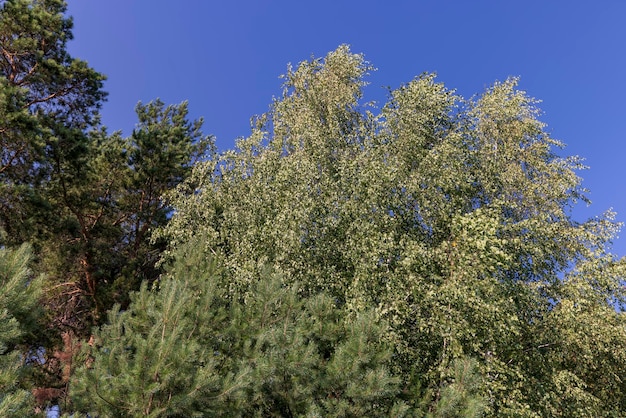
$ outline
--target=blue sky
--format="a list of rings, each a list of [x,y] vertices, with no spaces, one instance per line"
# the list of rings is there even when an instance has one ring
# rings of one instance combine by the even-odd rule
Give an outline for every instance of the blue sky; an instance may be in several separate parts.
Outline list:
[[[104,87],[110,94],[103,110],[103,121],[110,131],[121,130],[128,135],[135,123],[134,105],[160,97],[166,104],[188,100],[192,118],[205,117],[204,133],[216,135],[219,150],[233,148],[235,138],[249,135],[250,118],[267,110],[273,96],[280,94],[280,76],[289,62],[296,64],[313,56],[320,57],[345,42],[379,69],[370,76],[365,99],[385,102],[387,86],[395,88],[423,72],[437,72],[439,81],[466,97],[479,93],[495,81],[520,75],[520,88],[539,99],[550,134],[568,145],[559,155],[581,155],[590,169],[579,172],[594,204],[575,208],[574,217],[580,221],[614,208],[620,221],[626,221],[625,165],[626,144],[626,0],[577,1],[542,0],[512,1],[425,1],[319,0],[315,2],[272,0],[262,1],[162,0],[69,0],[69,14],[74,17],[74,38],[69,51],[109,77]],[[626,256],[626,236],[615,242],[614,253]]]

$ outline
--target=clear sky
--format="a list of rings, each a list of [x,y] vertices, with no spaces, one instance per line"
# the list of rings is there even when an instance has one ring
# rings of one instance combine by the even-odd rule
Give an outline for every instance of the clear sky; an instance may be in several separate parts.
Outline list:
[[[479,93],[495,81],[520,75],[520,88],[539,99],[550,134],[568,145],[560,154],[584,156],[590,169],[580,173],[594,204],[574,210],[574,219],[583,220],[613,208],[621,221],[626,221],[626,162],[626,0],[506,0],[478,1],[329,0],[307,1],[289,0],[177,0],[69,0],[69,14],[75,18],[74,38],[69,51],[109,77],[104,87],[110,94],[103,110],[103,121],[110,131],[121,130],[128,135],[135,124],[134,104],[160,98],[168,104],[188,100],[192,118],[205,117],[204,133],[216,135],[219,150],[233,148],[235,138],[249,135],[250,118],[267,110],[273,96],[280,95],[280,76],[288,64],[322,56],[345,42],[379,69],[370,76],[365,99],[385,102],[387,86],[395,88],[423,72],[437,72],[439,81],[466,97]],[[623,238],[615,242],[614,253],[626,256],[626,229]]]

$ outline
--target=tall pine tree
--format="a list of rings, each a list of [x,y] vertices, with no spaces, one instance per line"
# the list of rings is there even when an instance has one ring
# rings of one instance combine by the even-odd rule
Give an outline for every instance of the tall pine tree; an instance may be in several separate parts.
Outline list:
[[[0,72],[0,116],[0,178],[2,185],[0,191],[0,226],[8,233],[5,238],[9,244],[22,243],[42,234],[41,226],[54,217],[47,218],[43,212],[49,208],[40,195],[40,184],[49,180],[55,165],[61,158],[74,158],[80,155],[83,140],[67,132],[85,129],[94,123],[98,109],[106,95],[101,89],[104,77],[92,69],[84,62],[69,55],[66,46],[68,41],[72,39],[72,21],[64,15],[66,8],[65,2],[60,0],[7,0],[0,3]]]
[[[161,101],[137,105],[138,125],[130,138],[122,138],[119,133],[109,134],[99,124],[98,111],[106,96],[102,89],[104,77],[67,52],[67,42],[72,39],[72,20],[65,15],[66,3],[60,0],[9,0],[0,2],[0,71],[0,146],[0,229],[4,230],[0,244],[14,246],[30,241],[35,249],[34,270],[46,273],[44,299],[47,323],[36,344],[46,348],[41,355],[45,358],[36,378],[45,393],[66,393],[73,349],[79,340],[88,338],[91,327],[105,320],[107,310],[117,302],[128,305],[128,292],[138,289],[142,280],[153,281],[161,273],[155,264],[165,243],[151,240],[152,230],[167,223],[170,208],[162,193],[183,180],[196,160],[202,158],[212,141],[200,132],[202,121],[188,121],[186,103],[166,107]]]

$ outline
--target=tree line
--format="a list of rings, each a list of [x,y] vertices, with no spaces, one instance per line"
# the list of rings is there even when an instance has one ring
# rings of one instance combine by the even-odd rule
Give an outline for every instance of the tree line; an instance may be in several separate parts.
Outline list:
[[[0,179],[0,415],[28,416],[54,405],[75,416],[506,416],[619,417],[626,411],[626,331],[624,320],[624,261],[610,254],[610,244],[619,229],[611,211],[582,223],[571,218],[572,205],[587,200],[578,174],[580,159],[557,155],[563,144],[550,137],[539,117],[538,102],[518,88],[516,78],[497,83],[469,100],[440,84],[433,74],[424,74],[389,92],[387,103],[378,107],[364,101],[363,90],[372,65],[344,45],[324,56],[286,69],[281,94],[253,123],[251,135],[237,141],[235,150],[217,151],[212,137],[202,132],[202,120],[188,120],[187,104],[168,105],[158,100],[136,106],[137,124],[130,136],[108,131],[97,115],[106,98],[104,76],[67,52],[72,26],[63,0],[8,0],[0,2]]]

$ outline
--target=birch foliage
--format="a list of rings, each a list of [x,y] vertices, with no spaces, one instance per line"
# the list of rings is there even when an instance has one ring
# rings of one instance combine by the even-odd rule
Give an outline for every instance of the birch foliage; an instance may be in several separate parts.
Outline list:
[[[379,107],[363,102],[365,79],[372,66],[343,45],[323,58],[302,62],[284,75],[283,91],[266,113],[255,120],[250,137],[238,141],[236,150],[223,153],[214,161],[196,166],[190,180],[170,194],[177,213],[162,233],[175,246],[201,235],[204,251],[221,255],[232,274],[231,292],[245,292],[259,279],[262,268],[268,264],[282,272],[284,283],[300,282],[304,293],[328,292],[342,309],[355,315],[369,308],[392,325],[384,338],[394,345],[397,370],[403,377],[406,391],[432,397],[431,413],[447,384],[454,381],[456,360],[474,358],[482,376],[480,391],[490,416],[571,416],[573,410],[600,416],[618,416],[624,409],[620,372],[623,368],[624,318],[616,309],[623,301],[623,262],[610,255],[610,243],[618,228],[610,212],[585,222],[575,221],[570,214],[574,204],[587,201],[576,171],[583,168],[578,157],[561,158],[563,144],[551,137],[541,120],[537,101],[518,88],[517,78],[497,82],[477,96],[466,100],[437,81],[433,74],[424,74],[390,92],[387,103]]]

